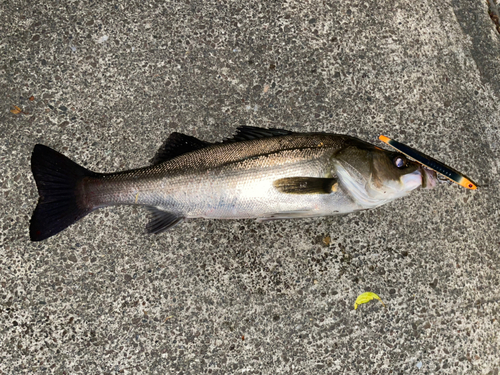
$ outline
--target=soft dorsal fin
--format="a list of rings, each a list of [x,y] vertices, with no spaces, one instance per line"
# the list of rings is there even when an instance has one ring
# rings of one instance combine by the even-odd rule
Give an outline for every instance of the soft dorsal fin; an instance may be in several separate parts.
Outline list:
[[[151,161],[152,165],[156,165],[184,154],[207,147],[212,144],[211,143],[197,139],[198,138],[175,132],[170,134],[170,135],[157,152],[153,159]]]
[[[286,194],[329,194],[336,191],[338,186],[336,178],[324,178],[302,177],[291,177],[279,179],[273,182],[274,187],[279,191]]]
[[[224,139],[223,143],[237,142],[241,141],[245,141],[262,138],[287,135],[294,134],[294,132],[288,130],[272,128],[267,129],[263,128],[248,126],[241,126],[237,128],[237,129],[235,134],[230,138]]]

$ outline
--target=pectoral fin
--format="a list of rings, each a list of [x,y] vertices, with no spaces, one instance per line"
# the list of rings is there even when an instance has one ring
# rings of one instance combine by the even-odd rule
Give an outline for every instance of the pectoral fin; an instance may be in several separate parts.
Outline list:
[[[276,189],[285,194],[329,194],[336,191],[338,180],[335,178],[325,178],[303,177],[290,177],[276,180],[273,184]]]

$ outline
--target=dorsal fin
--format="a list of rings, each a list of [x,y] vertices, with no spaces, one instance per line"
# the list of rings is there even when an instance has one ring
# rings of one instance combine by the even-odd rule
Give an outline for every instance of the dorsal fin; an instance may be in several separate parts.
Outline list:
[[[174,132],[167,139],[157,152],[151,161],[152,165],[156,165],[181,155],[207,147],[214,144],[209,142],[203,141],[191,136],[180,133]],[[287,135],[294,134],[294,132],[288,130],[271,128],[270,129],[247,126],[237,127],[236,134],[229,138],[223,140],[222,143],[228,143],[252,140],[262,138]]]
[[[230,138],[224,139],[223,143],[237,142],[241,141],[245,141],[262,138],[287,135],[294,134],[294,132],[288,130],[272,128],[267,129],[263,128],[248,126],[241,126],[237,128],[237,129],[235,134]]]
[[[211,143],[197,139],[198,138],[175,132],[170,134],[170,135],[157,152],[153,159],[151,161],[152,165],[156,165],[184,154],[207,147],[212,144]]]

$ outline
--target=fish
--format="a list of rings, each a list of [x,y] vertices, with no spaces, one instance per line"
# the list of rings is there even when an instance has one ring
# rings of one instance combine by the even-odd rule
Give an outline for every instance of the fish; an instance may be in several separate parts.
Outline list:
[[[150,165],[142,168],[112,173],[99,173],[88,170],[50,147],[39,144],[35,144],[31,158],[31,168],[40,197],[31,218],[29,232],[32,241],[41,241],[55,235],[96,209],[116,205],[130,205],[143,206],[149,211],[150,219],[146,226],[146,233],[161,233],[188,219],[198,218],[219,219],[255,219],[259,221],[338,215],[375,208],[404,196],[418,188],[434,188],[438,180],[435,172],[408,158],[400,152],[388,151],[352,136],[318,132],[314,133],[303,133],[280,129],[243,126],[238,128],[234,135],[220,142],[207,142],[186,134],[172,132],[151,161]]]

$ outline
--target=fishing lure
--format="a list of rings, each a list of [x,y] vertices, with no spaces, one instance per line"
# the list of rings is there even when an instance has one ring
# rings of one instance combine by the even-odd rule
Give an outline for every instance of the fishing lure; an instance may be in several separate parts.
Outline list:
[[[420,163],[427,168],[431,169],[455,183],[468,189],[474,190],[477,189],[477,185],[458,171],[406,145],[380,134],[379,139],[382,141],[408,157]]]

